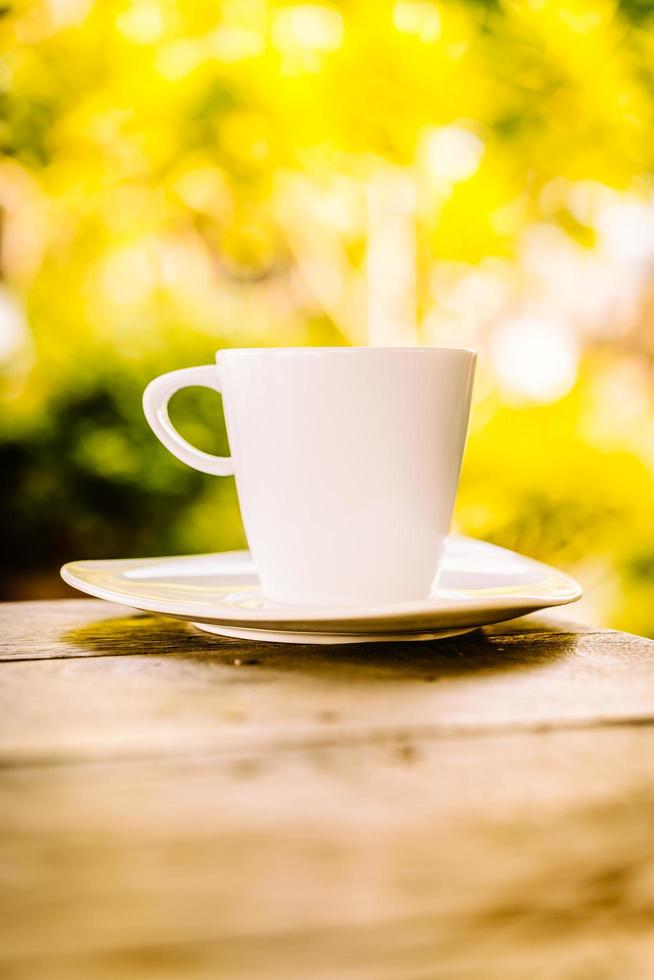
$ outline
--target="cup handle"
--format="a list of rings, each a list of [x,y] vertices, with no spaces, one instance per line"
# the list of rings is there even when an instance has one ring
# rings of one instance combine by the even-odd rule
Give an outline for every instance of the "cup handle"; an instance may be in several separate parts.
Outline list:
[[[207,474],[223,476],[233,475],[234,471],[233,458],[214,455],[197,449],[181,436],[170,420],[168,412],[168,403],[173,394],[184,387],[201,386],[211,388],[222,395],[216,364],[193,367],[169,372],[153,380],[146,388],[143,395],[143,407],[146,418],[154,433],[168,450],[176,457],[189,466]]]

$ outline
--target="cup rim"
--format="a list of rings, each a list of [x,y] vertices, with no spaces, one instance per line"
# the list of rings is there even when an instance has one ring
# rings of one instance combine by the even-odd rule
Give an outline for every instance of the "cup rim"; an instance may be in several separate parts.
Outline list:
[[[383,352],[388,353],[406,353],[419,354],[428,353],[468,355],[477,356],[478,352],[475,348],[464,347],[408,346],[343,346],[328,346],[266,347],[232,348],[222,348],[216,351],[216,357],[234,354],[245,355],[266,355],[273,356],[277,355],[330,353],[339,354],[367,354]]]

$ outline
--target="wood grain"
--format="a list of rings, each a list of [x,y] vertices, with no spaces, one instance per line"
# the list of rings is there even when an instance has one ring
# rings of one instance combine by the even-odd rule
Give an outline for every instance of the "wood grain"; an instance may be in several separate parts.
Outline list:
[[[139,654],[151,651],[159,653],[182,652],[215,652],[219,643],[231,644],[230,649],[236,650],[239,642],[209,635],[175,620],[152,614],[133,611],[125,606],[92,599],[41,601],[0,603],[0,661]],[[550,616],[534,615],[487,628],[485,635],[539,632],[570,633],[595,632],[590,628],[577,624],[571,625]],[[260,644],[260,650],[273,650],[270,644]]]
[[[654,954],[654,642],[534,617],[441,643],[326,648],[258,645],[207,636],[170,621],[130,614],[122,608],[83,600],[0,606],[0,754],[0,977],[17,980],[525,980],[650,980]]]
[[[0,924],[3,977],[135,977],[324,978],[491,977],[646,977],[654,950],[653,732],[626,729],[438,740],[402,739],[394,743],[247,753],[232,759],[194,759],[13,770],[2,778],[0,857],[11,887]]]
[[[82,600],[68,609],[75,613],[74,626],[42,618],[37,659],[22,659],[20,642],[11,641],[0,675],[0,699],[8,705],[0,717],[0,764],[38,764],[75,760],[234,751],[255,747],[272,750],[277,746],[378,740],[410,733],[423,737],[492,731],[541,730],[552,727],[649,722],[653,717],[652,697],[654,642],[609,631],[594,632],[541,620],[548,629],[535,632],[515,622],[506,634],[498,628],[441,641],[336,647],[259,644],[210,636],[183,624],[151,616],[119,614],[108,618],[110,605]],[[25,617],[23,629],[31,634],[35,620]],[[43,658],[49,644],[53,659]]]

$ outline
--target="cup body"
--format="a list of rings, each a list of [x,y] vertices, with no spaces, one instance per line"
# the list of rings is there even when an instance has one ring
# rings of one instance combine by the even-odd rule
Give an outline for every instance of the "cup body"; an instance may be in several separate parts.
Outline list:
[[[276,602],[306,605],[351,605],[401,602],[428,598],[436,578],[455,499],[467,427],[475,359],[473,350],[426,348],[293,348],[225,350],[216,355],[217,386],[222,392],[233,467],[246,534],[266,597]]]

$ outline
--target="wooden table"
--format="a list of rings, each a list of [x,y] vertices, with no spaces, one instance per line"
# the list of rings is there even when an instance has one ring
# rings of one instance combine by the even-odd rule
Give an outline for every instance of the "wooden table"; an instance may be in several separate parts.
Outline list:
[[[1,851],[0,975],[6,980],[350,980],[450,980],[650,980],[654,975],[654,643],[642,638],[534,617],[448,641],[335,648],[244,643],[202,634],[185,625],[95,601],[73,600],[0,605]]]

